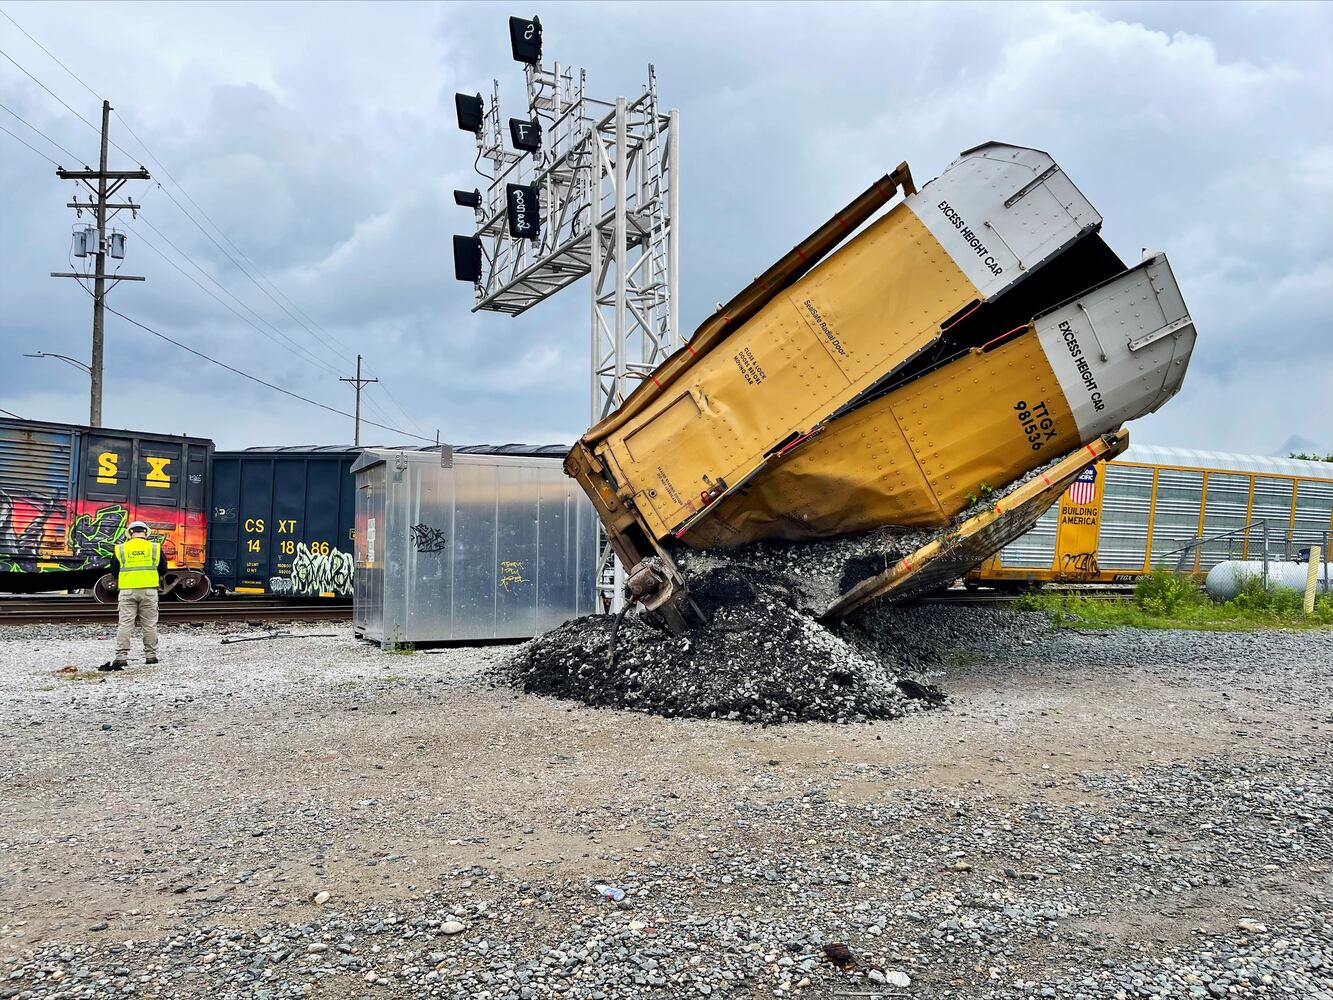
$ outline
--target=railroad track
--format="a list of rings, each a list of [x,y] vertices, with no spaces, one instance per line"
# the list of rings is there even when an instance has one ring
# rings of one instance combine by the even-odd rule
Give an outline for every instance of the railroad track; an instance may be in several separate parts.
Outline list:
[[[260,598],[237,598],[233,597],[194,603],[166,600],[160,603],[160,621],[164,623],[241,622],[350,621],[353,609],[350,602],[329,600],[300,602]],[[0,625],[20,625],[62,623],[116,623],[116,606],[78,597],[50,598],[18,598],[0,599]],[[987,590],[960,590],[947,591],[921,599],[922,604],[980,606],[1010,604],[1019,598],[1018,594]],[[1084,587],[1075,589],[1044,588],[1045,593],[1071,593],[1094,599],[1111,600],[1130,596],[1133,589],[1121,587]]]
[[[230,598],[194,603],[163,600],[160,605],[160,621],[164,623],[334,621],[350,621],[352,610],[351,602],[324,601],[292,602],[267,599]],[[19,625],[61,623],[115,623],[118,617],[115,604],[101,604],[86,598],[12,598],[0,600],[0,625]]]
[[[975,590],[958,589],[941,592],[921,599],[922,604],[999,605],[1012,603],[1020,598],[1023,594],[983,589]],[[1039,593],[1077,596],[1097,600],[1113,600],[1130,598],[1133,594],[1133,587],[1115,586],[1100,587],[1089,586],[1074,588],[1043,587]]]

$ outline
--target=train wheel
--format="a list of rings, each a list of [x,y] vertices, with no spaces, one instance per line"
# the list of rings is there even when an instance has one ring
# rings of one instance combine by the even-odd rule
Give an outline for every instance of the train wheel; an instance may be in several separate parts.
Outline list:
[[[209,596],[212,590],[211,583],[206,575],[199,573],[192,572],[180,574],[173,592],[177,599],[181,601],[192,603],[204,600]]]
[[[106,574],[99,578],[92,589],[92,595],[97,602],[103,604],[113,604],[117,602],[118,594],[118,589],[111,574]]]

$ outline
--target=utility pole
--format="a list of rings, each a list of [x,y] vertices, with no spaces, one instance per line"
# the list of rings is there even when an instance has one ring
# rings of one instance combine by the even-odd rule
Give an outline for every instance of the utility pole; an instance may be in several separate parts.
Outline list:
[[[119,210],[126,209],[136,212],[140,206],[130,201],[114,204],[108,200],[129,180],[150,180],[150,175],[142,165],[138,170],[113,171],[108,169],[109,117],[112,109],[108,101],[103,100],[99,169],[69,170],[58,168],[56,174],[60,179],[82,181],[97,199],[81,204],[77,198],[66,206],[75,209],[80,218],[85,208],[94,212],[96,220],[96,247],[88,247],[90,231],[85,229],[82,257],[95,253],[90,400],[90,426],[102,426],[102,416],[104,338],[104,306],[108,277],[112,288],[119,281],[145,281],[143,276],[107,274],[105,268],[108,250],[116,260],[124,256],[123,242],[116,248],[108,246],[106,230],[107,223]],[[84,279],[86,274],[74,272],[51,272],[52,277]]]
[[[360,399],[361,391],[365,385],[379,382],[377,378],[361,378],[362,362],[362,356],[357,354],[356,378],[340,378],[339,381],[353,384],[355,391],[355,417],[354,446],[359,447],[360,443],[360,428],[361,416]]]

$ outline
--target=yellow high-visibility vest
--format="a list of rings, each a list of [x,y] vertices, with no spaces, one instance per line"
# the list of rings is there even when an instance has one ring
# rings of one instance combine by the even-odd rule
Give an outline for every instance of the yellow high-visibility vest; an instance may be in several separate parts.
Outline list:
[[[160,583],[158,569],[161,553],[161,543],[141,538],[132,538],[115,545],[116,557],[120,565],[118,584],[119,589],[156,589]]]

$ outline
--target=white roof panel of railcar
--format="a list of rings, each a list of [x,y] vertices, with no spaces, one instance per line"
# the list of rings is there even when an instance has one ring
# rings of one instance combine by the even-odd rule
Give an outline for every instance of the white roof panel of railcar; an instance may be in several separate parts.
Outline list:
[[[1202,450],[1136,444],[1132,442],[1126,452],[1116,458],[1115,462],[1174,466],[1213,470],[1319,479],[1333,479],[1333,463],[1293,459],[1275,456],[1257,456]]]

